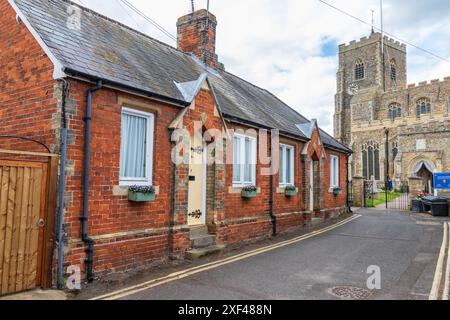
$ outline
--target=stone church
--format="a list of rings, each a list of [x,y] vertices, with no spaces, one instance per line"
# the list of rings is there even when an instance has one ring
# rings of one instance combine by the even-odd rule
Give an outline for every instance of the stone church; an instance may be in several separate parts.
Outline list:
[[[335,105],[335,137],[353,149],[354,153],[350,159],[349,172],[350,177],[356,176],[371,180],[375,180],[382,184],[387,177],[392,180],[395,186],[399,186],[410,177],[417,176],[422,178],[424,191],[432,192],[433,172],[450,172],[450,77],[446,77],[443,81],[437,80],[407,85],[407,60],[406,45],[375,32],[369,36],[339,46],[339,69],[337,75],[337,90]]]

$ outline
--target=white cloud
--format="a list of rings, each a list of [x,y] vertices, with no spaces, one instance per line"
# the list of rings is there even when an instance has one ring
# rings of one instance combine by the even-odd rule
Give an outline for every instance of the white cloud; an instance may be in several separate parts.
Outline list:
[[[334,96],[336,89],[336,74],[338,63],[337,56],[320,56],[325,39],[341,43],[348,42],[369,34],[370,27],[354,20],[324,5],[316,0],[301,1],[295,0],[210,0],[210,9],[218,18],[217,50],[221,61],[225,63],[227,70],[275,93],[283,100],[308,118],[317,118],[324,129],[332,134],[332,117],[334,110]],[[450,10],[450,0],[385,0],[385,30],[450,59],[450,22],[448,18]],[[129,0],[131,3],[176,36],[176,20],[190,10],[190,0]],[[140,30],[162,41],[175,45],[175,43],[147,22],[121,4],[119,0],[81,0],[91,8]],[[408,69],[409,83],[439,78],[450,75],[450,63],[441,61],[419,50],[408,47]],[[379,26],[379,0],[346,1],[342,0],[328,0],[328,2],[361,18],[367,22],[371,22],[371,9],[376,10],[376,21]],[[197,9],[206,7],[206,0],[196,0]]]

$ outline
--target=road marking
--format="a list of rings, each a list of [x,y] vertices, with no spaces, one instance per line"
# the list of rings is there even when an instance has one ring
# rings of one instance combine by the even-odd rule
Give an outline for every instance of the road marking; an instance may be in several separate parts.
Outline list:
[[[248,258],[254,256],[274,250],[283,247],[294,244],[307,239],[327,232],[344,225],[362,216],[360,215],[355,215],[335,224],[292,239],[288,240],[262,248],[257,249],[220,260],[170,274],[170,275],[152,280],[136,285],[90,299],[91,300],[115,300],[134,294],[171,282],[185,278],[195,274],[199,273]]]
[[[432,288],[429,296],[429,300],[439,300],[439,293],[441,285],[444,265],[445,265],[445,261],[444,261],[446,254],[446,250],[448,239],[448,230],[449,226],[448,223],[444,223],[443,241],[441,247],[439,256],[437,264]]]
[[[431,226],[441,226],[441,223],[440,222],[436,222],[422,221],[416,221],[417,226],[418,225]]]
[[[447,261],[446,267],[445,282],[443,296],[443,300],[450,300],[449,297],[450,299],[450,236],[448,236],[448,242]],[[447,222],[448,226],[448,230],[450,230],[450,222]]]

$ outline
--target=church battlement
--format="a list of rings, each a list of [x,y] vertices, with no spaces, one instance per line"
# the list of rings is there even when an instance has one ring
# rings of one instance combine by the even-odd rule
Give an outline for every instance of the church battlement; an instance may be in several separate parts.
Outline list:
[[[434,131],[441,130],[441,132],[443,128],[448,128],[448,124],[450,123],[450,115],[446,113],[439,114],[423,115],[419,118],[414,115],[405,116],[394,120],[388,119],[378,119],[370,121],[362,121],[354,122],[351,128],[352,132],[370,132],[377,131],[381,130],[385,128],[392,128],[403,129],[403,131],[408,131],[408,128],[414,128],[415,132],[420,127],[424,128],[425,131],[430,129],[431,126]]]
[[[358,41],[354,40],[347,44],[339,44],[339,52],[344,52],[362,47],[371,44],[381,41],[381,33],[376,32],[367,37],[363,37]],[[384,36],[384,44],[399,50],[406,53],[406,44],[400,43],[400,42],[386,36]]]
[[[446,83],[450,83],[450,76],[448,76],[441,80],[442,79],[435,79],[428,81],[422,81],[418,83],[412,83],[407,85],[408,90],[409,89],[419,87],[423,87],[433,85],[437,85]]]

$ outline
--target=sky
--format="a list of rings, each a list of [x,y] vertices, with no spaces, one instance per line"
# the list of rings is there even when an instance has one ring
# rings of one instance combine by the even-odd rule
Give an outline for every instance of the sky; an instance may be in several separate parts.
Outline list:
[[[334,96],[336,92],[336,74],[338,67],[338,45],[359,39],[370,34],[371,27],[346,16],[316,0],[210,0],[210,10],[218,19],[216,46],[220,61],[225,64],[226,70],[274,93],[282,100],[308,118],[317,119],[321,127],[332,134],[333,130]],[[450,60],[450,0],[384,0],[383,9],[384,27],[385,31],[395,36]],[[75,0],[79,3],[105,15],[126,24],[170,45],[176,46],[175,42],[126,6],[121,0]],[[127,0],[132,4],[175,36],[177,18],[191,12],[191,0]],[[450,62],[441,60],[413,47],[408,46],[408,84],[450,76]],[[374,10],[375,27],[380,27],[380,0],[324,0],[334,6],[346,11],[370,24],[372,20],[372,10]],[[206,0],[195,0],[195,9],[206,8]]]

